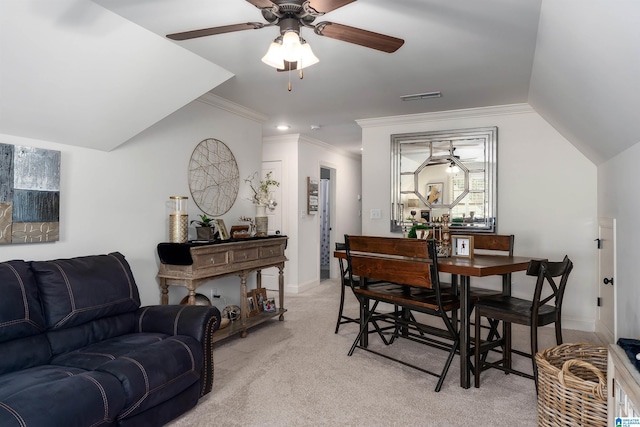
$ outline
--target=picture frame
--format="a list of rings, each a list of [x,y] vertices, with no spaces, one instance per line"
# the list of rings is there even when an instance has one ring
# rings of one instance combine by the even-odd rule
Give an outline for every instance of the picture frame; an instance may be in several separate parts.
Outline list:
[[[277,309],[276,302],[274,297],[270,297],[265,300],[263,304],[263,311],[266,312],[273,312],[277,311]]]
[[[255,289],[254,289],[250,292],[254,298],[255,308],[260,312],[264,311],[264,303],[267,299],[267,297],[266,288],[257,288]]]
[[[451,235],[451,252],[452,256],[456,257],[473,258],[474,254],[474,237],[471,235]]]
[[[318,180],[307,176],[307,214],[311,215],[312,214],[316,214],[318,210],[318,206],[319,186]]]
[[[443,196],[444,182],[434,182],[432,183],[426,183],[426,197],[427,201],[430,205],[435,206],[443,205]]]
[[[256,315],[259,313],[258,308],[257,308],[255,299],[251,292],[247,292],[247,303],[248,313],[247,317],[251,317]]]
[[[248,225],[233,225],[230,230],[230,237],[233,238],[243,238],[250,237],[250,226]]]
[[[229,238],[229,234],[223,219],[216,219],[215,221],[216,227],[218,230],[220,239],[224,240],[228,240]]]

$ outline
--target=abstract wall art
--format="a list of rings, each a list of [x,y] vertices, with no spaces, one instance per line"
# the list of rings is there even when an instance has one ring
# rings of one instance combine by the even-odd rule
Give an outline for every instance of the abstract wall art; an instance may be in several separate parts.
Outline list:
[[[0,144],[0,244],[53,242],[59,240],[60,177],[60,161],[61,155],[59,151],[5,144]]]

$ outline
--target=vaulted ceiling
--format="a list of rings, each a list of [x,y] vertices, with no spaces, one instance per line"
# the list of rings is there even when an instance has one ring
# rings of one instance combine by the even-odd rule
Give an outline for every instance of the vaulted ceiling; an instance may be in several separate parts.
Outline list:
[[[629,0],[357,0],[328,13],[321,19],[405,39],[399,51],[390,54],[314,34],[303,27],[302,33],[321,62],[306,69],[303,81],[296,73],[278,72],[259,61],[279,31],[273,27],[217,35],[179,42],[166,39],[165,34],[252,21],[265,23],[258,9],[245,0],[25,0],[0,2],[0,133],[34,138],[104,150],[111,150],[208,91],[267,116],[263,130],[265,136],[276,135],[275,125],[284,121],[292,126],[288,132],[304,134],[354,152],[361,146],[358,119],[519,103],[528,103],[596,165],[640,141],[640,2]],[[399,96],[441,90],[442,98],[403,102]],[[286,90],[289,79],[293,90]]]

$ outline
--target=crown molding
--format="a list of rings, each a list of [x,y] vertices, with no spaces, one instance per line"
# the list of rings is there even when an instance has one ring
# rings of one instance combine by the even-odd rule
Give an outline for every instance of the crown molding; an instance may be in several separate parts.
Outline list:
[[[284,135],[283,135],[263,137],[263,143],[265,144],[278,143],[295,143],[299,142],[300,134],[286,134]]]
[[[458,119],[467,119],[471,118],[515,114],[524,114],[533,113],[535,110],[526,102],[521,104],[513,104],[497,106],[474,108],[423,113],[406,115],[355,120],[362,128],[379,127],[393,125],[403,125],[435,121]]]
[[[197,101],[216,107],[242,117],[262,124],[268,120],[268,116],[240,105],[209,92],[197,98]]]
[[[331,151],[337,154],[344,156],[350,157],[356,159],[361,160],[361,155],[355,154],[346,150],[345,150],[333,145],[331,145],[322,141],[305,135],[301,135],[300,140],[307,143],[320,147],[327,151]]]
[[[306,143],[317,146],[326,151],[330,151],[340,155],[352,158],[357,160],[361,160],[361,155],[353,153],[329,144],[317,139],[301,134],[288,134],[288,135],[265,137],[263,137],[263,144],[271,144],[287,142],[288,143]]]

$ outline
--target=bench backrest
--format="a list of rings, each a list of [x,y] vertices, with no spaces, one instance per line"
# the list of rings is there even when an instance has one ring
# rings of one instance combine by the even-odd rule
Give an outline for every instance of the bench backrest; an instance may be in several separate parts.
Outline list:
[[[431,288],[435,287],[433,281],[437,279],[437,274],[432,273],[437,270],[437,259],[431,258],[430,253],[435,254],[434,242],[418,239],[365,236],[355,236],[345,235],[345,243],[348,263],[351,267],[352,274],[368,280],[393,282],[401,284]]]

